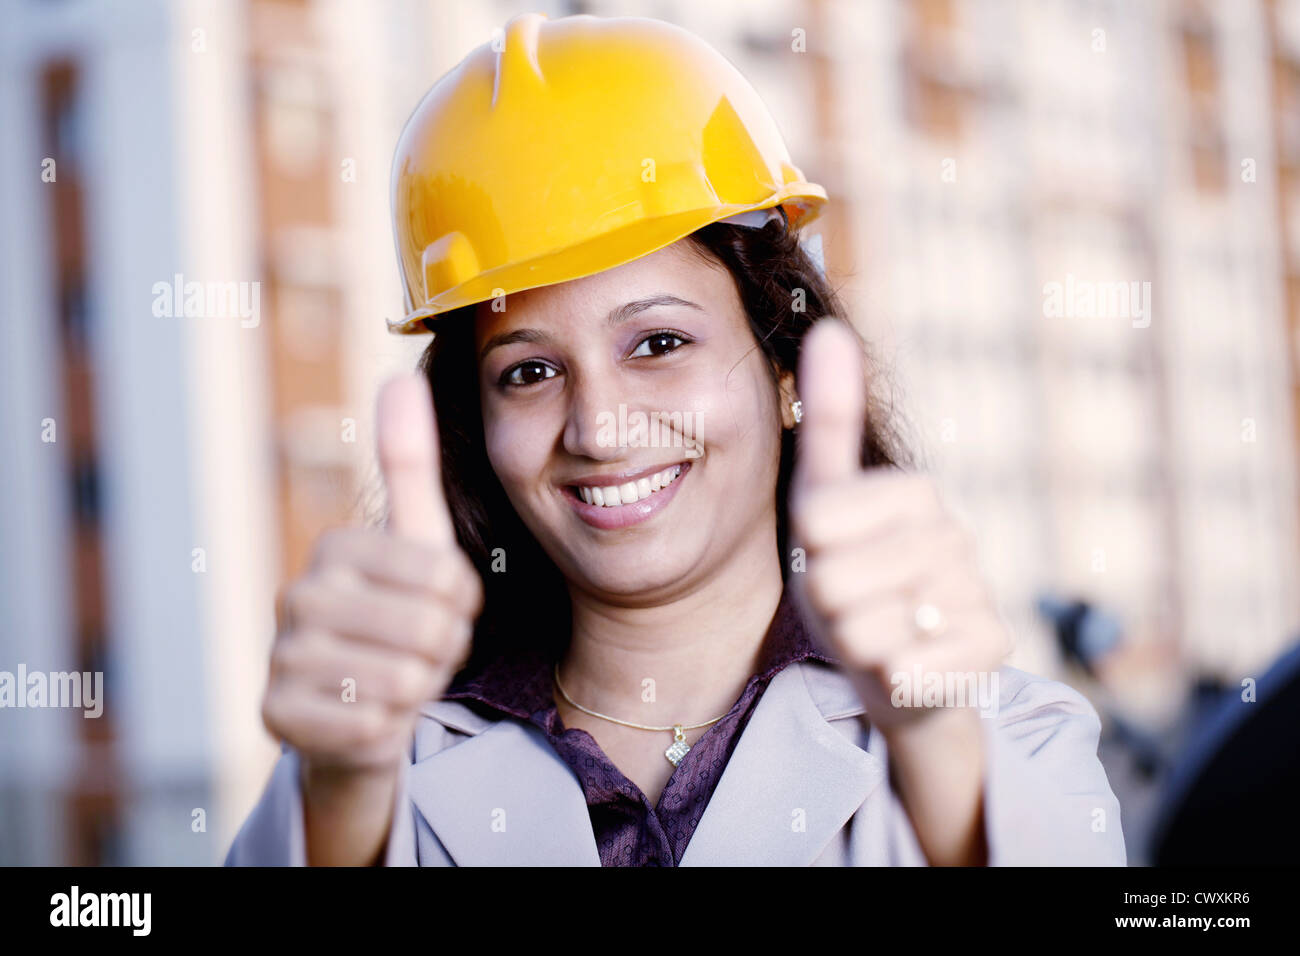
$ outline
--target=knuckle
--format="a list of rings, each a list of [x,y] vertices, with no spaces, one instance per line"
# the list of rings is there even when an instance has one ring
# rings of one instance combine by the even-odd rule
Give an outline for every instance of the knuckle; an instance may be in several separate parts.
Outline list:
[[[453,646],[447,658],[447,667],[454,673],[459,671],[467,665],[472,655],[474,643],[474,626],[472,621],[465,620],[461,627],[457,629]]]
[[[268,690],[263,696],[260,711],[260,716],[263,726],[274,735],[277,733],[278,721],[278,714],[276,706],[273,700],[273,696],[272,692]]]
[[[863,670],[872,676],[877,683],[884,687],[892,686],[895,676],[909,671],[910,665],[905,659],[896,652],[885,652],[872,655],[862,665]]]
[[[816,606],[823,609],[829,606],[830,589],[827,580],[827,573],[823,564],[810,562],[805,573],[804,582],[807,594]]]
[[[351,551],[351,545],[355,535],[355,529],[341,526],[328,528],[320,534],[316,540],[311,565],[315,569],[320,569],[334,565],[344,561]]]
[[[844,578],[837,563],[824,561],[810,562],[806,574],[810,596],[819,608],[831,612],[838,611],[846,599]]]
[[[428,586],[429,590],[448,600],[454,607],[468,614],[477,614],[481,608],[484,596],[482,581],[474,565],[459,547],[452,546],[439,551],[429,567]]]
[[[843,629],[846,633],[843,643],[849,664],[856,670],[886,682],[895,670],[895,656],[897,652],[889,644],[890,630],[893,625],[893,615],[882,611],[873,606],[856,611],[846,620]]]
[[[437,593],[447,592],[453,589],[459,573],[459,549],[452,547],[440,547],[431,551],[425,563],[425,582],[428,589]]]
[[[470,607],[472,612],[476,614],[482,609],[485,596],[483,582],[477,570],[467,556],[461,554],[459,563],[464,584],[463,583],[464,592],[467,596],[467,603]]]
[[[298,676],[305,672],[319,658],[320,644],[316,632],[308,629],[300,629],[276,642],[271,655],[271,665],[272,673],[279,677]]]
[[[380,745],[385,741],[390,729],[388,719],[379,707],[364,706],[358,707],[353,717],[350,733],[350,744],[359,747],[370,747]]]
[[[444,633],[447,629],[447,623],[448,615],[440,603],[431,601],[423,602],[417,614],[417,623],[421,637],[432,646],[437,646],[442,640]]]
[[[269,671],[273,681],[296,672],[300,659],[298,648],[298,642],[289,637],[285,637],[275,643],[271,651]]]
[[[814,489],[801,496],[797,503],[792,503],[789,514],[792,529],[802,544],[810,551],[819,547],[825,542],[828,526],[828,517],[827,498],[821,489]]]
[[[261,708],[261,719],[264,727],[273,737],[280,738],[286,736],[287,722],[283,707],[281,695],[273,689],[269,688],[263,696]]]
[[[314,576],[305,576],[296,580],[286,589],[284,606],[289,614],[289,622],[293,631],[301,631],[307,625],[319,620],[326,615],[328,584]]]
[[[872,647],[870,640],[859,634],[846,641],[842,642],[843,652],[846,658],[846,664],[855,670],[869,674],[875,674],[882,663],[879,653]]]
[[[284,588],[282,594],[281,603],[283,611],[287,616],[288,623],[295,625],[300,621],[306,609],[306,596],[305,591],[309,585],[305,578],[297,578]]]
[[[403,626],[412,645],[422,653],[430,653],[438,649],[445,627],[446,617],[438,603],[434,601],[420,601],[404,614]]]
[[[879,660],[867,668],[867,672],[876,685],[883,689],[890,689],[896,686],[899,675],[905,673],[905,669],[891,662],[884,660]]]
[[[390,699],[399,706],[410,707],[422,703],[427,691],[428,683],[424,668],[417,663],[412,662],[395,669],[389,676]]]

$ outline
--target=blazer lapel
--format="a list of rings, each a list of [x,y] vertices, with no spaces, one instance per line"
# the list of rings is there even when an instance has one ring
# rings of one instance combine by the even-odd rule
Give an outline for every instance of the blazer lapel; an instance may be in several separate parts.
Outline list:
[[[846,677],[829,665],[807,661],[786,666],[771,680],[749,720],[681,860],[681,865],[798,866],[811,864],[887,775],[881,760],[846,737],[827,721],[853,718],[864,710]],[[512,720],[482,721],[465,727],[465,709],[451,702],[438,702],[425,712],[474,735],[415,762],[408,777],[411,798],[457,866],[600,866],[600,859],[581,783],[536,727]]]
[[[886,779],[886,770],[880,758],[855,744],[827,722],[829,718],[850,718],[865,711],[846,677],[829,665],[809,662],[788,665],[771,680],[749,720],[681,860],[681,865],[730,866],[802,866],[812,863],[869,795]]]
[[[469,738],[414,763],[408,777],[411,798],[457,866],[600,866],[600,859],[581,784],[566,763],[558,756],[538,728],[509,720],[496,721]],[[435,704],[431,712],[436,714],[441,704]]]

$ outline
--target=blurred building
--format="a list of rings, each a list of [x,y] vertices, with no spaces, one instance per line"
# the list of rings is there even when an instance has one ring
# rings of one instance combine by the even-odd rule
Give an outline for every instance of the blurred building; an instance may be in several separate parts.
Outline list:
[[[1297,210],[1280,177],[1296,163],[1294,91],[1277,80],[1293,74],[1297,47],[1282,29],[1294,6],[1245,4],[933,3],[868,6],[875,17],[847,19],[832,32],[841,42],[834,87],[861,92],[836,113],[848,180],[831,185],[855,198],[852,223],[863,322],[896,361],[905,402],[956,499],[981,533],[990,571],[1023,643],[1014,660],[1031,670],[1052,673],[1054,652],[1029,615],[1034,591],[1047,587],[1090,596],[1122,612],[1138,647],[1134,669],[1176,677],[1175,665],[1235,682],[1271,661],[1296,623],[1297,546],[1293,362],[1286,321],[1295,319],[1294,261],[1285,250]],[[1147,309],[1055,308],[1047,289],[1089,285],[1151,290]],[[1170,705],[1173,686],[1159,680],[1147,705]]]
[[[1042,590],[1089,597],[1118,612],[1130,629],[1122,675],[1134,714],[1166,720],[1188,678],[1209,675],[1232,684],[1263,669],[1300,621],[1296,456],[1300,415],[1300,2],[964,2],[957,0],[462,3],[425,0],[88,1],[13,0],[0,33],[0,202],[9,214],[0,242],[0,362],[6,495],[0,498],[0,669],[105,671],[104,717],[54,710],[0,710],[0,863],[208,863],[218,861],[261,788],[276,754],[258,714],[279,586],[301,570],[321,529],[364,516],[373,486],[373,393],[386,374],[411,367],[426,339],[387,336],[383,322],[402,308],[389,216],[388,169],[399,129],[427,86],[519,11],[660,16],[696,31],[731,58],[775,111],[796,163],[833,198],[820,224],[830,273],[887,366],[916,446],[979,535],[988,571],[1020,643],[1012,664],[1062,677],[1058,652],[1031,610]],[[192,283],[230,293],[220,314],[165,314]]]
[[[400,126],[430,82],[491,29],[487,21],[448,31],[449,17],[429,3],[393,3],[381,18],[365,3],[249,2],[9,3],[3,28],[0,165],[8,227],[0,238],[5,273],[2,333],[6,494],[0,506],[0,669],[104,671],[106,704],[101,719],[53,709],[0,711],[0,862],[205,863],[219,861],[279,752],[261,726],[260,705],[279,586],[305,562],[311,542],[324,526],[360,518],[373,481],[371,422],[375,387],[387,373],[412,367],[422,342],[386,336],[382,320],[401,306],[388,211],[388,166]],[[218,311],[168,310],[159,283],[187,298],[191,283],[233,291]]]

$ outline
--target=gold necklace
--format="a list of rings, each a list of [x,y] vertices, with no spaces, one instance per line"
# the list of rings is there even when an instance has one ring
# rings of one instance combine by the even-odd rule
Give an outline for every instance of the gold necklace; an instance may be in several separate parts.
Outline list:
[[[685,741],[684,730],[707,727],[723,719],[726,714],[702,723],[686,726],[678,724],[658,727],[642,725],[607,716],[586,708],[574,701],[563,688],[559,676],[559,661],[555,663],[554,676],[556,687],[564,698],[570,705],[586,714],[624,726],[635,729],[660,732],[672,731],[674,735],[674,742],[665,752],[665,756],[675,768],[690,749]]]

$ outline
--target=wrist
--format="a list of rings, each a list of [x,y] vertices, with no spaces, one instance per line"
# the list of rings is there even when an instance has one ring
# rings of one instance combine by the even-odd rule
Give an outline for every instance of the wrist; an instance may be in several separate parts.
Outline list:
[[[358,770],[303,766],[301,780],[308,865],[380,865],[383,860],[398,782],[399,768],[372,770]]]
[[[978,711],[972,708],[948,708],[882,731],[886,741],[890,782],[913,823],[918,840],[932,865],[985,865],[988,856],[984,828],[985,745]]]
[[[396,781],[399,767],[352,768],[317,764],[304,757],[301,762],[300,778],[304,791],[323,804],[331,804],[356,796],[377,794],[391,788]]]

